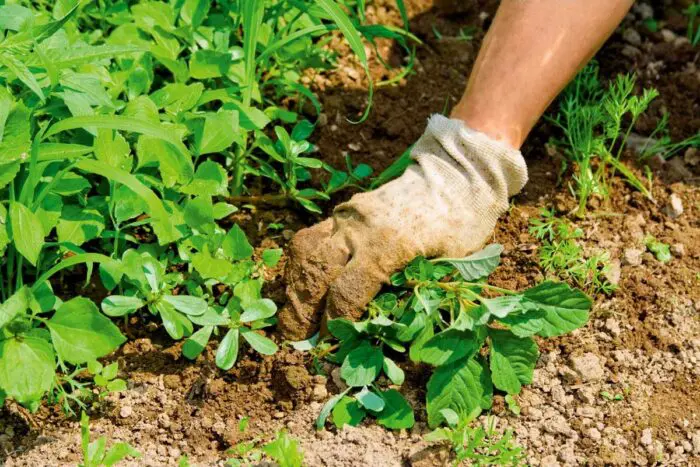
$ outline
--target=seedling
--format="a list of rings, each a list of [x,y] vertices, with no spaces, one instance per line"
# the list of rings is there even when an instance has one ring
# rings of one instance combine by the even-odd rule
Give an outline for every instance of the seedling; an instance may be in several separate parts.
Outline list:
[[[578,243],[578,239],[582,237],[583,231],[564,219],[556,217],[553,211],[545,208],[540,211],[541,218],[531,219],[529,233],[542,242],[542,245],[539,249],[539,259],[540,265],[546,273],[571,282],[589,293],[600,293],[611,294],[617,287],[608,281],[607,276],[610,269],[610,260],[607,252],[596,253],[585,259],[582,246]]]
[[[700,148],[700,131],[694,135],[678,142],[672,142],[668,129],[669,113],[664,113],[657,126],[649,136],[648,141],[639,149],[641,159],[647,159],[655,155],[659,155],[665,159],[668,159],[678,154],[685,149],[691,147]]]
[[[83,462],[78,465],[81,467],[99,467],[101,466],[110,467],[129,457],[136,458],[140,458],[142,455],[129,444],[124,442],[119,442],[114,444],[107,450],[107,437],[101,437],[94,441],[90,442],[90,437],[89,418],[85,412],[82,412],[80,421],[81,431],[81,442]]]
[[[393,290],[377,297],[368,307],[367,317],[359,323],[337,318],[328,322],[328,330],[337,344],[328,358],[341,366],[340,375],[349,388],[326,403],[317,421],[320,430],[330,415],[337,426],[358,424],[367,416],[374,416],[380,424],[393,429],[409,428],[415,423],[412,408],[396,388],[403,383],[404,375],[396,359],[405,357],[435,367],[427,386],[426,403],[428,424],[434,428],[446,421],[445,408],[456,414],[460,420],[477,415],[491,406],[494,388],[510,395],[518,394],[524,384],[530,384],[539,352],[533,336],[551,337],[567,333],[585,324],[592,301],[585,294],[562,283],[547,281],[522,292],[515,292],[488,284],[486,280],[498,265],[503,247],[494,244],[466,258],[414,259],[406,269],[392,277]],[[385,390],[387,382],[394,386]]]
[[[442,427],[435,430],[425,436],[425,441],[447,443],[452,449],[455,456],[452,463],[455,467],[465,462],[475,466],[519,466],[524,465],[525,458],[524,449],[515,443],[512,430],[508,430],[501,434],[496,431],[493,417],[487,417],[485,425],[474,424],[472,419],[468,418],[461,419],[455,412],[444,408],[444,414],[448,423],[448,427]]]
[[[656,258],[656,259],[662,263],[666,263],[671,261],[672,257],[669,245],[658,240],[652,235],[647,235],[644,240],[645,244],[647,248]]]
[[[238,467],[260,462],[265,457],[276,462],[281,467],[302,467],[304,456],[298,441],[290,437],[284,429],[276,433],[274,439],[268,443],[262,444],[257,437],[251,441],[239,443],[227,452],[230,457],[226,462],[227,466]],[[242,434],[247,430],[248,418],[246,417],[239,422],[239,430]]]
[[[622,163],[620,159],[629,135],[639,117],[659,94],[655,89],[645,89],[640,97],[632,95],[636,78],[632,75],[619,75],[612,81],[607,89],[603,89],[598,77],[598,66],[595,62],[588,65],[565,90],[561,99],[558,113],[553,117],[547,118],[562,131],[563,138],[552,141],[562,148],[565,156],[562,173],[572,164],[574,173],[570,189],[579,201],[576,212],[580,217],[585,213],[588,200],[592,196],[598,196],[606,200],[610,194],[609,179],[619,171],[628,183],[651,199],[651,189]]]
[[[687,33],[687,37],[690,42],[694,47],[700,44],[700,22],[698,21],[698,17],[700,14],[700,2],[696,2],[683,11],[688,18]]]

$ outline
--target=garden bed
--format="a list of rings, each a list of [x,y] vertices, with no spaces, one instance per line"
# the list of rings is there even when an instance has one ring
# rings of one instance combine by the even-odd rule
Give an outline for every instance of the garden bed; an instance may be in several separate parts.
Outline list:
[[[563,337],[539,340],[541,354],[532,383],[518,397],[523,412],[516,418],[498,395],[491,411],[499,429],[512,428],[531,465],[653,465],[694,465],[700,463],[700,193],[700,164],[681,154],[668,162],[653,165],[653,203],[621,181],[615,179],[610,200],[590,210],[590,215],[576,224],[583,229],[585,251],[606,250],[613,260],[612,279],[620,288],[609,296],[597,295],[588,325]],[[247,348],[231,371],[221,371],[214,362],[215,348],[209,346],[195,362],[182,358],[181,349],[162,329],[152,329],[133,318],[125,332],[131,339],[107,361],[117,361],[129,390],[112,394],[91,409],[92,434],[130,442],[144,457],[133,465],[175,465],[184,454],[192,464],[211,465],[229,458],[226,451],[240,442],[255,438],[269,439],[282,427],[301,442],[307,465],[352,466],[444,465],[450,451],[422,440],[427,429],[423,404],[427,370],[409,361],[402,364],[407,376],[401,390],[414,407],[417,423],[411,430],[387,431],[369,420],[359,427],[316,431],[313,424],[324,402],[343,388],[334,366],[325,365],[329,377],[313,375],[311,356],[286,347],[266,358]],[[336,37],[333,48],[347,51],[336,70],[309,77],[324,109],[319,130],[312,136],[323,161],[342,168],[347,152],[355,164],[364,163],[381,172],[422,134],[427,116],[452,106],[460,96],[479,45],[497,2],[457,2],[459,11],[424,0],[406,1],[413,31],[420,39],[414,73],[393,86],[377,88],[371,113],[365,122],[356,126],[345,119],[360,115],[367,101],[365,77],[344,42]],[[689,137],[700,129],[700,50],[683,40],[686,19],[673,7],[655,9],[654,16],[666,30],[652,33],[642,23],[647,9],[637,6],[597,56],[603,77],[610,78],[621,72],[637,71],[639,87],[655,86],[661,94],[635,128],[636,134],[649,135],[664,110],[670,114],[669,131],[674,141]],[[534,286],[544,278],[537,261],[538,241],[528,233],[529,222],[546,206],[564,215],[577,205],[566,186],[557,184],[558,165],[545,146],[555,129],[543,120],[528,139],[524,148],[531,180],[498,225],[493,241],[504,245],[503,261],[492,277],[494,285],[515,290]],[[31,415],[13,403],[0,410],[0,461],[9,465],[74,465],[80,460],[80,430],[76,419],[67,419],[59,407],[43,407]],[[322,219],[297,208],[260,205],[243,209],[229,219],[242,227],[259,255],[266,248],[285,248],[293,232]],[[629,262],[630,249],[645,250],[643,237],[650,234],[673,247],[674,259],[664,264],[645,251],[638,264]],[[401,24],[392,2],[376,1],[366,13],[370,22]],[[283,261],[267,272],[266,297],[283,302]],[[378,48],[389,63],[401,64],[402,52],[386,41]],[[56,280],[64,300],[70,299],[76,278],[68,275]],[[681,199],[684,213],[672,218],[666,209],[673,194]],[[108,294],[95,281],[84,294],[99,300]],[[345,190],[323,206],[326,213],[352,193]],[[372,75],[380,80],[387,72],[373,60]],[[273,222],[285,225],[283,230],[271,233],[261,228]],[[246,432],[239,431],[239,421],[247,416],[250,421]],[[465,41],[459,31],[470,31],[474,38]],[[631,149],[626,162],[635,166]]]

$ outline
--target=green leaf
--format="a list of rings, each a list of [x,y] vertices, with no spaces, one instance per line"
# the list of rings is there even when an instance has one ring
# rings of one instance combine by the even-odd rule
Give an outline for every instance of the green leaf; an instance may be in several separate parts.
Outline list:
[[[432,262],[447,262],[453,265],[458,271],[464,280],[469,281],[473,281],[483,277],[489,276],[496,268],[500,262],[500,255],[504,249],[501,244],[491,244],[483,249],[464,258],[440,258],[436,260],[432,260]]]
[[[391,359],[385,356],[383,362],[383,369],[387,376],[391,381],[394,385],[402,385],[405,379],[405,375],[403,370]]]
[[[221,341],[217,350],[215,361],[218,367],[224,370],[228,370],[233,367],[237,359],[239,350],[239,330],[236,328],[231,328]]]
[[[245,327],[241,327],[240,330],[243,337],[254,350],[263,355],[272,355],[278,350],[278,346],[271,340],[264,336]]]
[[[113,317],[118,317],[130,314],[145,306],[145,302],[137,297],[130,296],[112,295],[114,296],[109,296],[102,301],[101,306],[103,312],[107,315]]]
[[[176,311],[174,307],[169,303],[163,300],[160,300],[154,305],[159,314],[166,330],[172,339],[178,340],[187,335],[191,334],[193,330],[192,322],[184,315]]]
[[[100,45],[96,46],[90,46],[72,47],[64,49],[50,49],[46,51],[47,60],[58,69],[72,68],[81,65],[95,62],[101,60],[108,59],[120,55],[138,52],[145,52],[141,48],[129,45]]]
[[[221,165],[212,161],[205,161],[197,167],[194,177],[190,183],[180,189],[183,193],[195,195],[206,196],[226,195],[228,191],[228,177],[227,173]]]
[[[116,443],[107,451],[102,460],[102,464],[106,467],[111,467],[128,457],[140,458],[141,454],[137,450],[127,443],[123,442]]]
[[[33,74],[25,64],[13,55],[5,53],[0,53],[0,63],[6,67],[26,86],[33,91],[42,102],[45,98],[41,87]]]
[[[544,324],[544,320],[542,319],[547,313],[543,310],[532,310],[519,314],[510,314],[503,318],[497,320],[509,326],[512,333],[519,337],[527,337],[538,333],[542,328]]]
[[[230,204],[222,202],[219,202],[214,204],[213,208],[214,216],[217,220],[228,217],[229,215],[238,211],[236,207]]]
[[[316,429],[321,430],[324,428],[326,420],[337,403],[348,393],[351,388],[347,388],[346,390],[339,394],[333,397],[329,400],[324,405],[316,421]]]
[[[341,376],[348,386],[353,387],[361,387],[370,385],[377,377],[382,368],[384,357],[380,349],[371,345],[367,342],[363,342],[346,356],[341,367]]]
[[[52,342],[60,358],[65,361],[75,364],[84,363],[105,356],[113,351],[127,340],[112,322],[100,313],[95,305],[91,300],[81,297],[76,297],[62,304],[53,316],[46,323],[51,333]]]
[[[337,428],[342,428],[344,425],[357,426],[362,422],[366,415],[366,411],[359,403],[356,399],[344,395],[333,408],[332,413],[332,420]]]
[[[275,267],[278,263],[281,257],[283,252],[281,248],[275,249],[267,249],[263,251],[262,256],[262,260],[265,266],[270,267]]]
[[[524,308],[544,311],[546,315],[542,318],[542,327],[537,334],[544,337],[558,336],[569,332],[583,325],[587,322],[592,301],[589,297],[580,290],[570,288],[568,284],[546,281],[524,292]]]
[[[227,234],[223,241],[222,246],[225,255],[235,261],[250,258],[252,255],[254,250],[242,229],[236,224],[234,224]]]
[[[243,103],[246,107],[250,106],[254,90],[256,69],[256,46],[258,38],[258,32],[263,20],[265,5],[263,0],[252,0],[241,3],[241,18],[243,29],[243,45],[245,61],[244,64],[243,99]]]
[[[211,2],[207,0],[185,0],[185,1],[180,12],[180,16],[185,23],[195,27],[201,25],[207,14],[211,5]]]
[[[190,182],[194,175],[194,166],[190,155],[178,150],[171,144],[165,140],[146,135],[141,135],[137,141],[136,150],[138,161],[137,167],[149,166],[156,163],[164,183],[166,187],[172,187],[177,184],[185,184]]]
[[[539,355],[538,346],[531,337],[523,338],[516,337],[508,331],[489,328],[489,334],[491,338],[490,357],[490,368],[494,385],[499,389],[511,394],[518,394],[521,389],[521,384],[528,384],[532,382],[534,368]]]
[[[183,344],[182,351],[183,355],[187,358],[193,360],[202,353],[210,339],[214,326],[204,326],[191,335]]]
[[[63,207],[63,202],[61,197],[53,193],[50,193],[45,196],[36,212],[36,214],[42,223],[44,236],[48,236],[59,221]]]
[[[76,205],[65,205],[62,210],[61,217],[56,227],[59,242],[67,242],[79,246],[88,241],[97,238],[104,229],[105,225],[104,219],[102,215],[98,210],[86,208]]]
[[[243,322],[250,322],[271,317],[276,313],[277,309],[276,305],[272,300],[265,298],[261,299],[255,300],[243,306],[244,311],[241,315],[240,320]]]
[[[403,429],[409,429],[413,427],[415,423],[415,419],[413,410],[401,393],[394,389],[390,389],[380,394],[385,403],[384,408],[377,416],[377,422],[381,425],[387,428],[396,430]]]
[[[10,238],[13,238],[15,246],[18,252],[24,256],[32,265],[36,265],[40,253],[44,243],[43,227],[39,218],[31,210],[21,203],[16,201],[11,201],[9,208],[9,217],[10,221],[9,228]]]
[[[13,180],[14,180],[21,167],[21,160],[16,160],[5,164],[0,164],[0,189],[6,186]]]
[[[26,406],[34,406],[51,387],[54,379],[55,356],[51,344],[43,339],[31,336],[20,336],[7,339],[0,340],[0,392]]]
[[[188,201],[184,211],[184,219],[188,226],[201,232],[212,234],[215,228],[215,222],[212,202],[210,197],[206,196],[200,196]]]
[[[29,303],[31,299],[31,292],[27,286],[23,286],[8,299],[0,305],[0,330],[17,316],[20,314],[25,312],[29,306]]]
[[[433,374],[427,384],[426,406],[428,414],[428,422],[431,429],[437,426],[445,419],[441,411],[447,408],[456,412],[463,418],[476,411],[490,407],[490,402],[492,395],[492,387],[491,378],[487,369],[479,362],[472,358],[457,361],[445,366],[438,367]]]
[[[174,307],[178,311],[184,314],[192,316],[199,316],[205,313],[208,308],[207,302],[203,298],[185,295],[164,295],[163,299]]]
[[[369,391],[367,387],[363,387],[355,396],[357,400],[362,406],[368,410],[375,412],[380,412],[384,409],[385,405],[384,399],[379,396],[372,391]]]
[[[225,53],[212,50],[196,50],[191,56],[189,63],[190,77],[201,80],[221,77],[226,75],[232,62],[230,53]]]
[[[195,146],[199,155],[222,152],[229,148],[232,145],[239,130],[239,113],[236,111],[225,111],[223,110],[217,113],[209,113],[205,115],[204,122],[200,131],[195,131]]]
[[[329,320],[327,324],[329,332],[335,337],[341,341],[348,341],[353,339],[359,336],[359,333],[351,321],[341,318]]]
[[[273,459],[281,467],[302,467],[304,457],[303,452],[299,445],[299,441],[293,439],[283,430],[278,433],[276,439],[271,442],[264,445],[262,449],[266,455]]]
[[[419,355],[420,361],[436,366],[445,365],[464,358],[472,356],[478,349],[480,345],[475,334],[469,331],[461,331],[454,329],[448,329],[433,336],[423,345]]]

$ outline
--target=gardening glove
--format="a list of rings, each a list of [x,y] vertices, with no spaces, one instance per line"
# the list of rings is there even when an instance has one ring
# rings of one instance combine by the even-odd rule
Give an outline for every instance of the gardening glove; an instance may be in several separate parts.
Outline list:
[[[527,168],[520,152],[467,127],[459,120],[433,115],[429,120],[426,131],[413,147],[411,157],[418,163],[411,166],[398,178],[373,191],[354,195],[349,201],[336,207],[332,217],[316,225],[298,232],[291,242],[286,272],[288,302],[279,314],[279,324],[284,336],[294,340],[307,338],[318,330],[324,317],[330,319],[342,317],[354,320],[361,317],[367,304],[389,280],[392,273],[403,268],[416,256],[435,257],[462,257],[480,249],[491,235],[498,217],[508,209],[508,197],[520,191],[527,181]]]

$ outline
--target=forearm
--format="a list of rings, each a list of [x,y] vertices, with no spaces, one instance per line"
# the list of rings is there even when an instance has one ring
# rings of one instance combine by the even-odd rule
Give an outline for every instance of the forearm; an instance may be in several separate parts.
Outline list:
[[[482,45],[463,97],[453,110],[451,117],[464,120],[470,127],[518,148],[547,107],[586,62],[591,58],[613,31],[633,4],[633,0],[503,0]]]

